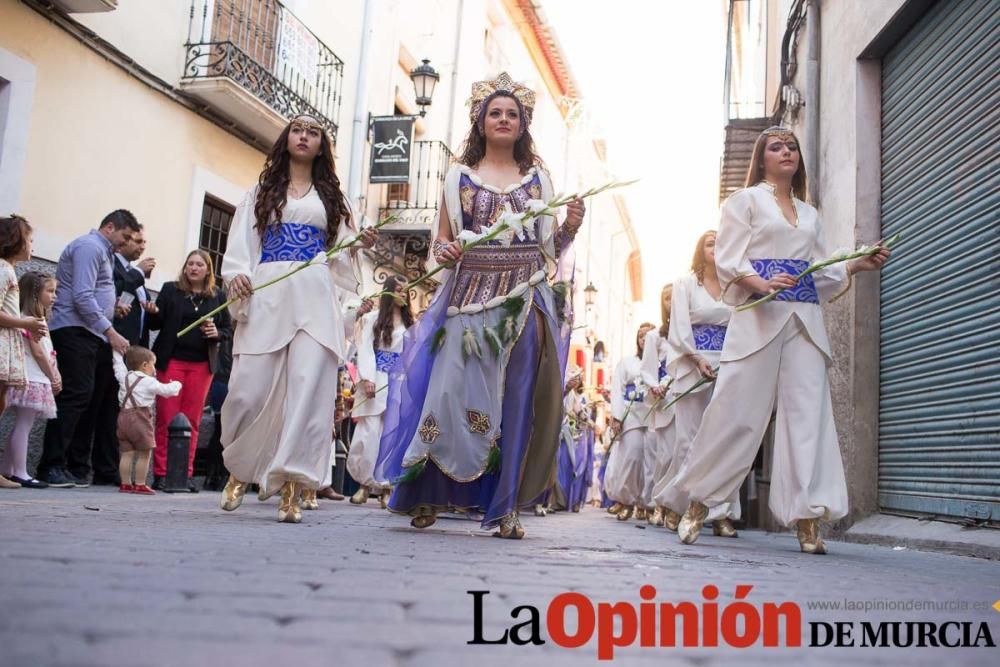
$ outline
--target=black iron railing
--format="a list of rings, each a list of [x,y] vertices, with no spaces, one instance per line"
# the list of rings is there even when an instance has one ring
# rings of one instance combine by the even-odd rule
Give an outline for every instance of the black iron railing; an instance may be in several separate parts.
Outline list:
[[[191,0],[190,20],[183,79],[188,80],[224,77],[232,80],[286,118],[307,112],[321,122],[335,141],[342,94],[344,62],[277,0]]]
[[[399,224],[393,228],[403,225],[422,228],[435,223],[443,189],[444,178],[454,158],[445,143],[438,141],[415,141],[412,146],[410,169],[410,179],[408,183],[388,185],[384,188],[380,218],[386,215],[397,215]]]

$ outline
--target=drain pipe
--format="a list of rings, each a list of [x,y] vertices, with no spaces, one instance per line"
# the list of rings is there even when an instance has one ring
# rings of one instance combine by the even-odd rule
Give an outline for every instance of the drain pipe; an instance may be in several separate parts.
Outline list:
[[[464,0],[459,0],[458,8],[456,16],[454,51],[452,61],[452,67],[450,89],[450,95],[448,113],[448,119],[446,128],[448,149],[457,152],[456,141],[454,134],[455,130],[454,116],[457,99],[458,65],[461,52],[461,46],[462,28],[464,13]]]
[[[821,38],[820,21],[820,0],[807,0],[806,33],[808,48],[807,53],[805,95],[805,143],[807,150],[805,165],[808,178],[808,196],[814,206],[818,206],[820,200],[819,179],[820,149],[819,145],[820,115],[820,42]]]
[[[374,0],[365,0],[362,28],[362,35],[358,65],[358,75],[355,94],[355,105],[353,119],[351,152],[348,176],[348,196],[361,217],[365,217],[365,207],[361,206],[364,198],[362,190],[362,176],[365,150],[368,136],[368,95],[370,48],[373,31],[373,18]]]

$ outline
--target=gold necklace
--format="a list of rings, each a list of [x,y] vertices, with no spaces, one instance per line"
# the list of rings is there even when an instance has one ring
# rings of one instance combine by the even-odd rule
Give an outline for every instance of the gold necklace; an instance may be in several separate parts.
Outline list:
[[[198,313],[201,306],[204,304],[205,298],[204,296],[196,302],[193,294],[188,294],[187,297],[190,301],[196,314]]]
[[[788,221],[784,214],[784,210],[782,209],[778,198],[776,185],[765,179],[761,181],[771,188],[771,193],[782,215],[786,222],[796,228],[799,226],[799,218],[794,195],[790,194],[790,200],[795,218],[794,221]]]

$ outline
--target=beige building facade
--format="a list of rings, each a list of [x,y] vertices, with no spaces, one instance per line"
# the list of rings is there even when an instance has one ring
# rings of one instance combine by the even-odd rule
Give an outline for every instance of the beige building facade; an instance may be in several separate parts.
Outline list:
[[[569,191],[609,179],[601,143],[588,128],[572,127],[570,114],[583,96],[539,3],[520,0],[345,0],[339,3],[292,0],[180,0],[159,3],[140,0],[3,0],[0,6],[0,210],[21,212],[34,224],[37,259],[55,262],[66,242],[94,227],[113,208],[129,208],[146,227],[148,253],[159,260],[150,286],[176,278],[187,251],[202,246],[219,258],[233,210],[257,179],[267,151],[290,115],[306,110],[320,117],[336,139],[337,168],[343,185],[361,215],[370,220],[397,212],[402,222],[390,228],[385,244],[370,255],[365,288],[371,292],[392,273],[412,277],[423,268],[440,198],[440,179],[469,128],[466,101],[472,82],[505,70],[538,92],[532,132],[558,190]],[[642,299],[638,246],[623,193],[594,199],[582,238],[600,251],[587,252],[577,243],[577,313],[583,313],[583,278],[599,289],[588,324],[575,334],[588,351],[599,338],[620,349],[621,329],[631,328],[631,304]],[[415,114],[414,145],[421,144],[423,162],[414,154],[411,182],[401,187],[369,184],[370,115]],[[421,117],[409,73],[426,58],[440,75],[432,100]]]

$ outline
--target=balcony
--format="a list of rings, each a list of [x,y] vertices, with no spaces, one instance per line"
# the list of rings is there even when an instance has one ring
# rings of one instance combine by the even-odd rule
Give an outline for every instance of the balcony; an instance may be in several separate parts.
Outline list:
[[[53,0],[53,4],[62,9],[67,13],[86,13],[107,12],[115,10],[118,4],[118,0]]]
[[[306,112],[316,118],[336,141],[344,71],[344,62],[277,0],[192,0],[184,70],[181,81],[182,90],[218,111],[266,145],[272,144],[292,116]]]
[[[367,251],[373,265],[373,278],[377,284],[383,284],[388,277],[394,276],[407,281],[414,280],[425,272],[429,248],[439,217],[439,210],[445,176],[453,160],[451,152],[442,141],[414,141],[411,156],[409,182],[375,187],[382,188],[379,219],[395,214],[398,220],[383,227],[376,246]],[[419,310],[427,307],[439,283],[431,279],[411,290],[410,299]]]
[[[720,203],[737,190],[743,188],[750,163],[754,144],[760,133],[772,124],[771,118],[731,118],[725,128],[725,143],[720,167],[719,196]]]
[[[383,227],[383,231],[419,235],[430,237],[438,220],[438,208],[440,204],[445,176],[453,160],[453,155],[445,144],[439,141],[414,141],[411,154],[409,182],[384,186],[380,211],[380,219],[390,215],[398,216],[398,221]]]

